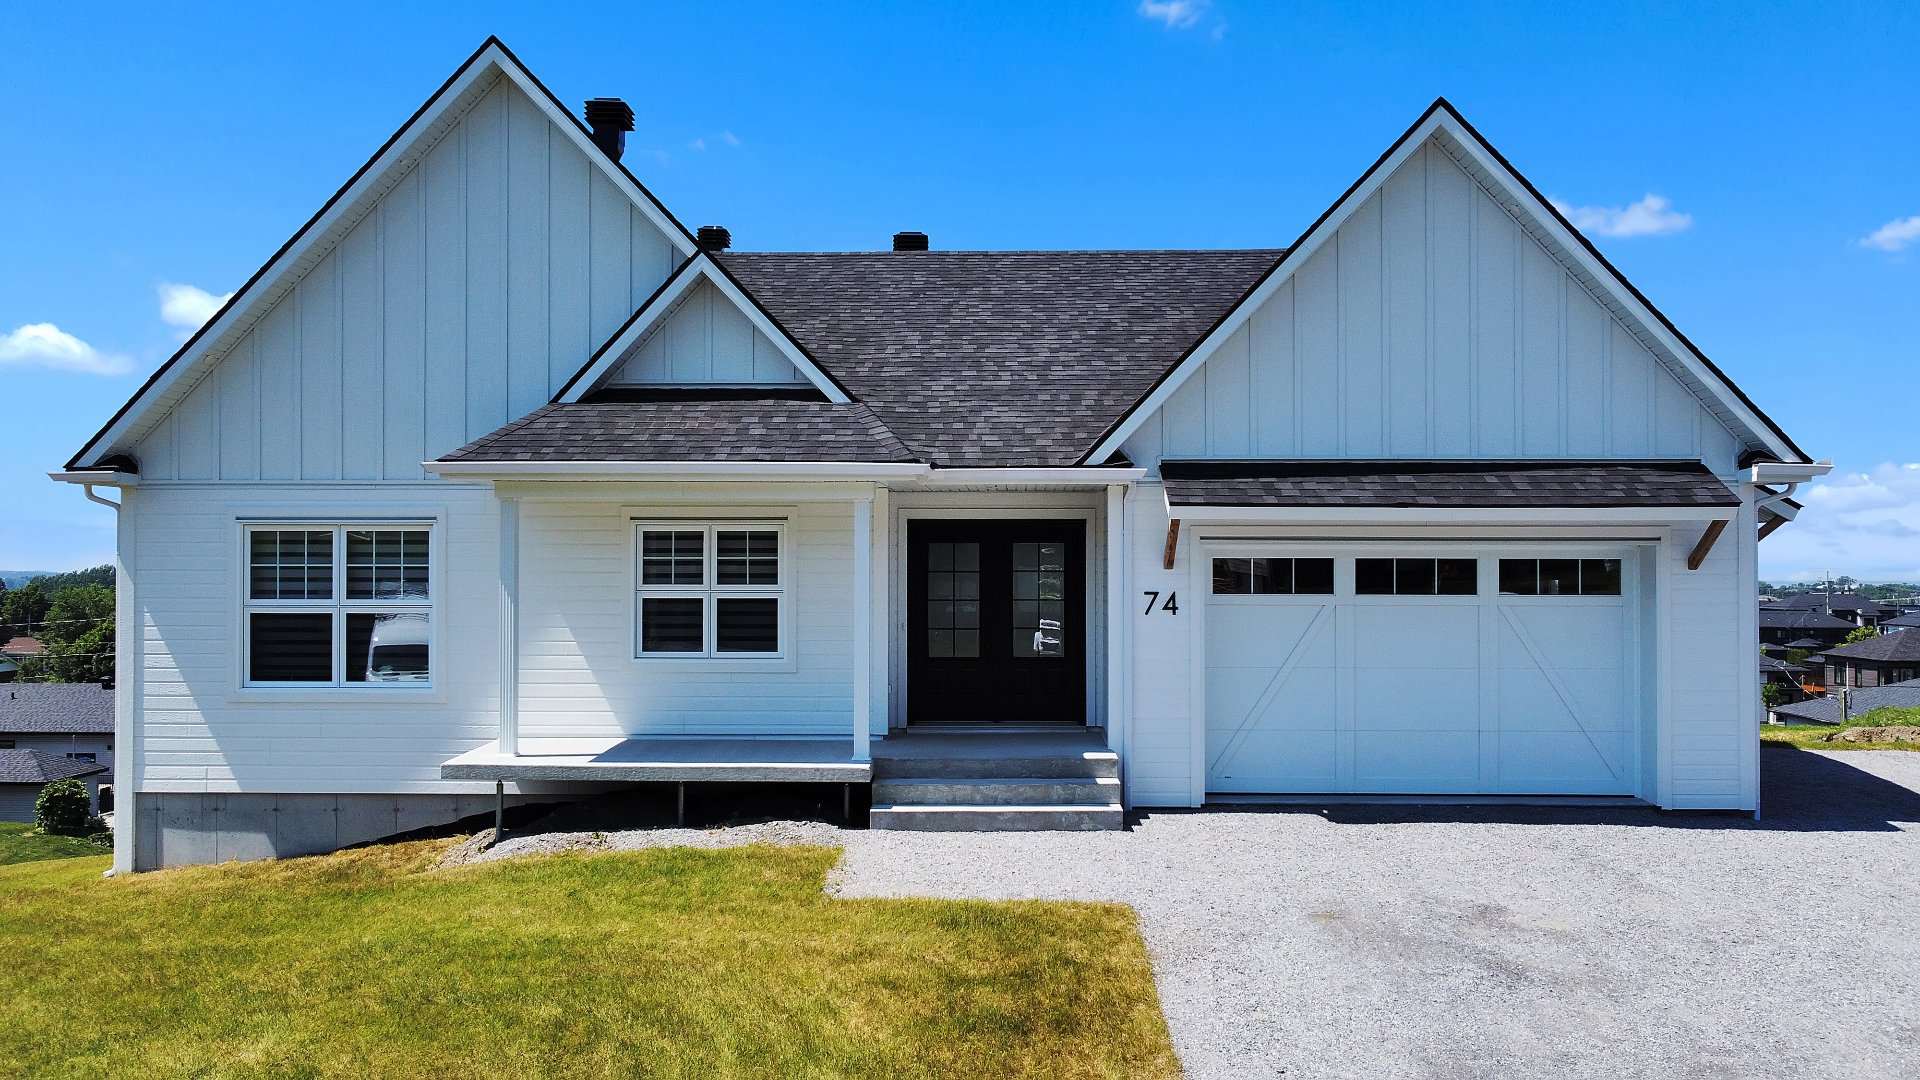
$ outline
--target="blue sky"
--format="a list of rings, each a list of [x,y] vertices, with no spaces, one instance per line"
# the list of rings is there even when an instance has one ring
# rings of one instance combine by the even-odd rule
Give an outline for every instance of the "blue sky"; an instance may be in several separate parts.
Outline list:
[[[628,164],[688,224],[725,223],[744,249],[876,248],[896,229],[921,228],[942,248],[1279,246],[1292,241],[1436,95],[1446,94],[1539,188],[1566,203],[1609,257],[1814,455],[1835,460],[1835,478],[1807,492],[1809,511],[1762,546],[1762,576],[1920,577],[1920,227],[1920,4],[1404,5],[1112,0],[1069,4],[463,4],[446,7],[336,2],[294,15],[282,5],[86,6],[13,2],[0,15],[0,139],[10,166],[0,170],[0,506],[0,569],[66,569],[109,559],[112,515],[46,478],[175,347],[212,298],[240,285],[490,32],[499,34],[565,102],[620,95],[637,110]]]

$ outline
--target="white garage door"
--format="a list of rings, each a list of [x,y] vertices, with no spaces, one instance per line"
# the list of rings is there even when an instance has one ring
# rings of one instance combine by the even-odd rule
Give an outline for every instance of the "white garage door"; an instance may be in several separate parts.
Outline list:
[[[1357,550],[1260,545],[1206,549],[1214,577],[1206,617],[1207,788],[1215,793],[1633,794],[1641,752],[1635,574],[1629,551],[1509,545],[1471,550],[1380,546]]]

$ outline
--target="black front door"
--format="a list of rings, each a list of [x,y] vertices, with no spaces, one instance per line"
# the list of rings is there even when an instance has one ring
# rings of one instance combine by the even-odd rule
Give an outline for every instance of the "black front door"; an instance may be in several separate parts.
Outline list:
[[[1086,625],[1083,521],[915,521],[908,524],[908,718],[911,723],[1085,722]]]

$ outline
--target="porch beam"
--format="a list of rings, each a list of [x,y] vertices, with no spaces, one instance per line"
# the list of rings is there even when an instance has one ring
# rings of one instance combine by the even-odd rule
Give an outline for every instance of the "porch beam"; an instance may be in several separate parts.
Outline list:
[[[1169,523],[1164,549],[1163,562],[1163,569],[1172,570],[1175,564],[1181,519],[1177,518],[1172,518]]]
[[[1775,531],[1787,523],[1789,519],[1785,517],[1772,517],[1760,527],[1757,534],[1757,539],[1764,540]]]
[[[1729,523],[1725,519],[1713,521],[1709,524],[1698,542],[1688,556],[1686,565],[1689,571],[1697,571],[1704,562],[1718,539]]]
[[[866,762],[871,761],[871,737],[873,598],[873,522],[874,500],[872,492],[868,492],[854,499],[852,507],[854,608],[852,686],[853,761]]]
[[[500,557],[499,572],[500,642],[499,750],[504,754],[517,757],[519,750],[518,709],[518,666],[519,662],[517,606],[519,579],[519,500],[509,497],[499,499]]]

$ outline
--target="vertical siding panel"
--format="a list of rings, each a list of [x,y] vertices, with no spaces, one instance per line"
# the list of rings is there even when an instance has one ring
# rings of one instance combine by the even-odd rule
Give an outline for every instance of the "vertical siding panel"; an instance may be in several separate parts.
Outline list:
[[[251,332],[257,351],[258,428],[274,435],[262,438],[259,445],[259,477],[264,480],[290,480],[299,478],[301,419],[297,315],[299,294],[290,291]]]
[[[629,214],[631,285],[628,308],[636,311],[659,287],[677,265],[677,255],[668,238],[635,206]]]
[[[384,415],[383,476],[389,479],[416,479],[422,475],[420,464],[425,455],[427,311],[425,266],[424,169],[417,168],[387,195],[381,210],[381,315],[384,379],[382,407]]]
[[[1429,187],[1431,210],[1429,221],[1432,250],[1431,285],[1432,357],[1433,383],[1430,390],[1432,423],[1430,452],[1439,457],[1466,457],[1476,453],[1473,435],[1473,343],[1471,335],[1472,275],[1472,201],[1476,193],[1471,180],[1452,160],[1440,154],[1430,154]]]
[[[1515,262],[1520,231],[1502,209],[1478,189],[1474,194],[1474,338],[1477,453],[1497,457],[1513,455],[1517,449],[1517,420],[1515,316],[1519,282]]]
[[[340,264],[337,251],[325,257],[311,269],[299,288],[300,331],[298,336],[302,394],[299,418],[302,450],[301,475],[308,479],[338,479],[341,454],[341,357],[339,335],[338,273]]]
[[[507,98],[507,177],[508,279],[507,414],[511,418],[525,415],[546,402],[554,391],[550,384],[554,363],[551,357],[548,307],[549,173],[548,147],[552,124],[529,99],[515,92]]]
[[[506,91],[502,87],[483,99],[461,125],[466,129],[466,231],[467,235],[466,362],[467,394],[463,441],[477,438],[502,426],[507,420],[508,383],[507,322],[508,291],[506,266],[510,256],[505,218],[508,211],[506,188]]]
[[[588,184],[591,167],[584,155],[569,140],[550,134],[550,254],[549,310],[551,343],[550,392],[557,392],[585,363],[603,338],[590,341]]]
[[[219,427],[219,388],[217,377],[211,376],[202,380],[178,407],[167,423],[172,427],[171,467],[178,478],[192,480],[218,479],[220,450]]]
[[[1249,320],[1248,328],[1254,414],[1252,438],[1255,455],[1266,457],[1291,457],[1298,453],[1295,397],[1296,369],[1293,347],[1292,285],[1283,285]]]
[[[660,329],[658,336],[662,337],[669,380],[676,383],[696,383],[706,380],[711,369],[709,323],[712,286],[703,282],[696,286]]]
[[[716,297],[710,311],[710,322],[712,339],[711,358],[708,377],[716,382],[728,383],[751,382],[755,374],[755,329],[742,312],[723,298]]]
[[[1698,452],[1698,424],[1703,410],[1687,388],[1648,355],[1647,362],[1653,369],[1653,381],[1656,388],[1654,411],[1655,417],[1654,453],[1664,457],[1690,457]]]
[[[1207,455],[1207,397],[1204,378],[1197,373],[1186,381],[1176,393],[1169,398],[1164,408],[1163,437],[1166,455],[1174,458],[1203,457]]]
[[[1604,375],[1605,339],[1609,316],[1582,288],[1569,281],[1567,289],[1566,318],[1566,453],[1578,457],[1597,456],[1605,452],[1604,421],[1606,400]]]
[[[141,445],[138,458],[144,479],[155,480],[173,479],[180,475],[175,431],[179,413],[175,412],[154,426]]]
[[[1637,341],[1622,327],[1615,323],[1610,325],[1608,374],[1611,392],[1609,414],[1613,427],[1611,453],[1626,456],[1648,456],[1653,450],[1653,419],[1651,407],[1651,360]]]
[[[1251,435],[1248,416],[1251,391],[1249,364],[1249,331],[1244,325],[1231,335],[1201,367],[1199,376],[1206,380],[1206,409],[1207,453],[1215,457],[1243,457],[1251,454]]]
[[[655,331],[642,345],[633,357],[609,378],[613,382],[666,382],[667,372],[664,334]]]
[[[339,252],[341,316],[342,387],[341,409],[342,477],[348,479],[376,479],[382,474],[383,446],[383,369],[381,319],[380,235],[382,211],[369,215],[345,239]]]
[[[632,289],[631,202],[596,169],[590,173],[589,193],[590,317],[589,352],[607,340],[637,307],[630,299]]]
[[[1340,393],[1337,312],[1337,286],[1338,248],[1331,243],[1321,248],[1300,269],[1294,283],[1295,300],[1296,358],[1301,374],[1299,398],[1302,457],[1343,457],[1339,436]]]
[[[1562,444],[1562,291],[1567,276],[1563,268],[1531,237],[1521,240],[1521,337],[1520,360],[1521,394],[1521,451],[1528,456],[1543,457],[1559,455]]]
[[[259,466],[258,433],[257,347],[253,335],[249,334],[222,360],[216,375],[219,385],[220,478],[230,480],[256,479]]]
[[[463,122],[429,153],[423,162],[425,191],[426,375],[424,457],[439,457],[466,443],[466,348],[467,247],[464,181],[464,134],[467,129]]]
[[[754,328],[752,332],[752,352],[753,358],[752,377],[756,382],[776,383],[783,382],[804,384],[810,381],[765,334]]]
[[[1426,170],[1430,151],[1423,148],[1390,177],[1384,189],[1384,215],[1387,411],[1387,447],[1395,456],[1420,456],[1427,453],[1431,441],[1427,411],[1429,395],[1428,354]]]
[[[1344,421],[1343,455],[1355,457],[1376,457],[1385,451],[1383,404],[1385,396],[1382,314],[1383,281],[1381,256],[1384,197],[1377,192],[1353,214],[1339,232],[1339,267],[1341,327],[1341,366],[1345,379],[1340,396]]]

